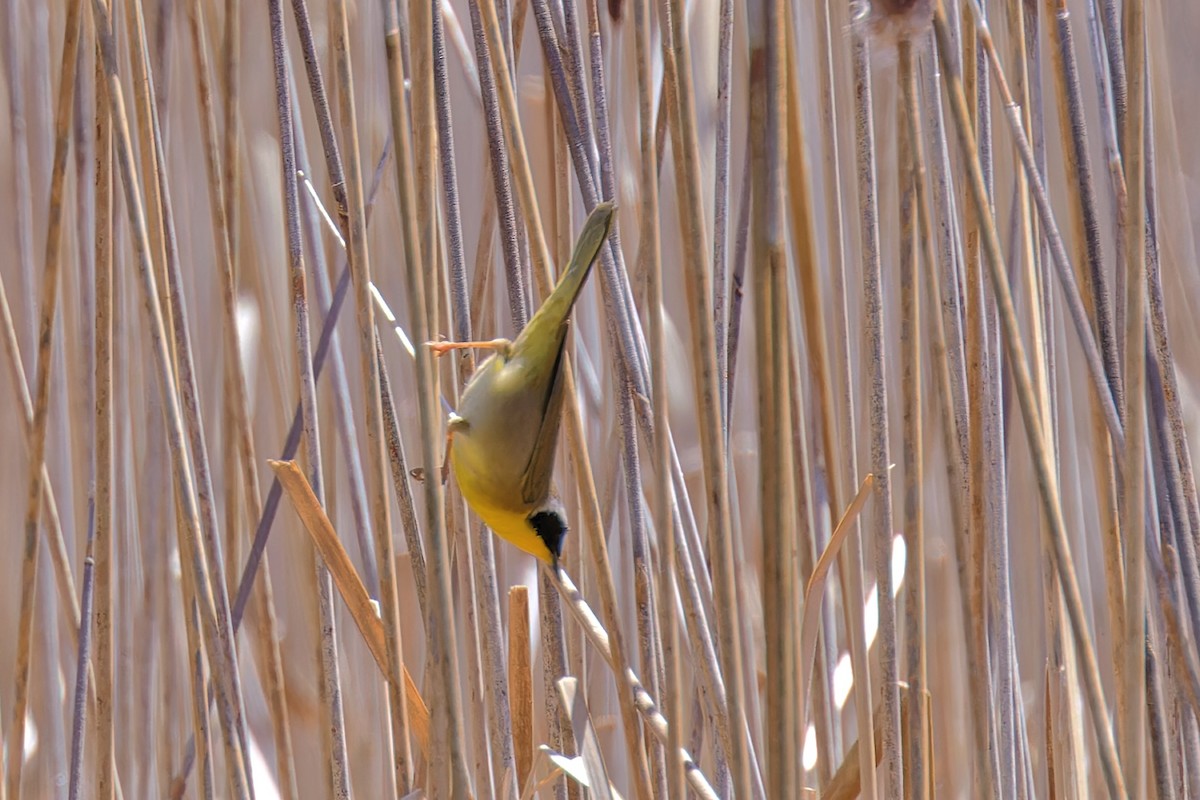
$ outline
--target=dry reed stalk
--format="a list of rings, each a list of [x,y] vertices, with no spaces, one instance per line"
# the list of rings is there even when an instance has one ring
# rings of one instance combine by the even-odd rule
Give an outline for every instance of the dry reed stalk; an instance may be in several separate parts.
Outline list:
[[[209,473],[198,412],[190,345],[182,308],[177,251],[169,191],[163,172],[163,147],[156,105],[149,100],[153,79],[147,52],[144,20],[140,3],[127,4],[126,22],[133,48],[131,59],[135,76],[139,131],[149,196],[155,205],[149,209],[152,228],[149,238],[161,262],[157,299],[173,334],[166,343],[173,368],[180,376],[179,392],[183,400],[184,421],[196,458],[196,479],[200,492],[200,532],[208,551],[200,557],[207,562],[217,561],[216,570],[222,568]],[[217,684],[218,705],[227,753],[234,749],[238,755],[229,758],[231,785],[236,793],[244,791],[247,760],[239,684],[233,666],[236,662],[228,620],[224,581],[218,578],[216,588],[204,585],[202,591],[210,594],[217,619],[218,646],[224,649],[221,654],[209,657],[223,660],[226,665],[216,673],[233,674],[231,688]],[[207,705],[196,722],[197,731],[208,735]],[[179,507],[176,512],[181,520],[197,521],[185,507]],[[192,597],[199,581],[191,580],[184,585],[185,596]],[[188,672],[199,678],[205,673],[199,667]],[[192,648],[199,648],[200,638],[191,635]],[[193,649],[193,663],[200,663],[199,649]],[[238,731],[236,740],[228,734],[230,724]],[[188,613],[187,624],[195,621],[194,614]],[[207,620],[205,610],[200,608],[201,619]],[[194,688],[195,693],[206,694],[199,688]],[[181,552],[194,551],[190,545]]]
[[[19,58],[18,8],[8,9],[5,46],[12,59],[7,65],[10,124],[9,129],[13,155],[13,184],[15,199],[16,259],[20,266],[27,296],[25,304],[33,314],[34,305],[32,192],[27,129],[28,124],[21,66]],[[70,619],[68,630],[74,646],[78,644],[78,628],[80,602],[77,596],[56,499],[49,473],[43,465],[43,520],[47,530],[49,550],[59,598]],[[26,375],[21,363],[19,343],[6,296],[0,312],[3,316],[5,347],[8,354],[13,386],[19,396],[27,438],[32,433],[33,411]],[[95,686],[89,683],[89,703],[95,703]],[[31,338],[35,328],[31,323],[28,328]],[[75,127],[85,124],[77,118]],[[77,92],[76,105],[82,101]]]
[[[1076,648],[1081,659],[1087,700],[1098,742],[1106,780],[1111,796],[1125,797],[1111,732],[1108,725],[1094,648],[1087,630],[1079,584],[1074,569],[1051,460],[1046,448],[1023,345],[1019,333],[998,239],[987,202],[985,188],[957,67],[949,57],[951,43],[944,8],[939,0],[935,17],[935,25],[945,78],[949,85],[952,106],[970,180],[971,198],[983,221],[984,249],[999,312],[1005,350],[1010,356],[1020,408],[1033,459],[1041,501],[1050,529],[1055,566],[1062,582]]]
[[[386,491],[386,469],[383,450],[385,438],[381,401],[374,315],[370,289],[371,271],[366,238],[366,225],[357,113],[355,105],[353,73],[349,50],[349,30],[344,1],[333,3],[333,43],[346,157],[345,166],[346,222],[349,262],[354,288],[363,396],[366,406],[367,462],[372,528],[375,533],[376,562],[380,571],[379,582],[389,673],[397,676],[402,670],[403,654],[389,502]],[[404,794],[411,789],[411,777],[408,710],[402,686],[390,681],[388,688],[392,757],[392,786],[397,793]]]
[[[1200,509],[1198,505],[1190,449],[1187,441],[1174,357],[1168,334],[1161,270],[1156,238],[1157,208],[1153,135],[1148,135],[1146,152],[1147,190],[1147,208],[1150,234],[1147,244],[1147,290],[1154,357],[1147,365],[1151,389],[1151,416],[1157,427],[1165,424],[1169,431],[1170,444],[1161,445],[1163,466],[1156,471],[1165,473],[1175,527],[1175,546],[1178,552],[1182,578],[1181,583],[1189,611],[1193,641],[1200,641],[1200,569],[1197,565],[1195,536],[1200,529]]]
[[[621,465],[624,478],[634,579],[635,615],[643,673],[648,677],[649,690],[656,696],[661,696],[664,670],[660,655],[661,641],[654,610],[661,601],[657,598],[653,579],[654,569],[651,563],[651,549],[646,530],[646,511],[642,496],[643,487],[641,461],[638,449],[635,403],[644,407],[644,400],[638,397],[638,382],[626,371],[623,390],[619,395],[617,411],[621,434]],[[592,94],[592,123],[597,146],[600,198],[613,201],[617,196],[614,174],[614,160],[610,129],[608,90],[604,70],[598,1],[586,2]],[[642,772],[647,757],[639,752],[630,759],[636,771],[634,786],[638,797],[646,798],[662,795],[666,793],[666,754],[661,743],[648,741],[649,763]],[[619,226],[614,226],[612,240],[614,249],[619,252]],[[630,308],[631,325],[636,325],[637,313]],[[615,343],[611,350],[615,355],[620,349]],[[581,99],[580,110],[587,106]],[[631,708],[627,715],[632,719]]]
[[[1008,86],[990,31],[975,2],[970,2],[969,7],[974,15],[975,32],[994,71],[1001,98],[1005,104],[1007,121],[1013,134],[1018,154],[1049,244],[1052,260],[1073,326],[1084,355],[1091,386],[1099,400],[1106,425],[1118,452],[1123,452],[1125,444],[1121,418],[1117,408],[1121,393],[1119,385],[1116,391],[1110,389],[1099,347],[1088,323],[1088,318],[1073,270],[1053,214],[1043,180],[1038,170],[1033,151],[1021,120],[1019,108]]]
[[[890,455],[888,440],[888,400],[886,388],[881,271],[871,79],[869,67],[870,49],[864,31],[858,26],[852,36],[852,56],[855,93],[855,131],[864,309],[867,330],[864,356],[869,372],[870,394],[871,471],[875,476],[876,518],[871,538],[878,591],[880,652],[883,763],[885,767],[884,791],[898,796],[903,790],[900,743],[899,685],[895,599],[891,588],[892,508],[889,471]]]
[[[200,763],[199,793],[204,800],[214,800],[218,795],[214,758],[208,695],[206,689],[210,683],[210,677],[203,655],[203,645],[199,633],[201,622],[198,617],[195,580],[187,570],[180,574],[183,589],[185,622],[189,659],[187,671],[191,678],[190,693],[192,704],[193,727],[192,734],[196,745],[196,758]],[[169,796],[174,800],[183,796],[184,785],[180,779],[162,782],[170,788]],[[176,504],[176,524],[182,527],[183,522],[180,502]]]
[[[528,298],[519,245],[520,235],[516,209],[514,202],[508,151],[503,142],[503,124],[501,119],[492,61],[481,20],[478,1],[470,4],[478,73],[478,87],[481,95],[488,141],[488,149],[494,194],[489,196],[485,206],[484,221],[480,229],[480,242],[491,240],[495,219],[488,223],[488,211],[499,211],[500,239],[505,266],[506,283],[512,324],[515,329],[523,328],[529,317]],[[462,359],[473,359],[472,350],[462,350]],[[475,294],[477,301],[483,298]]]
[[[1125,697],[1126,719],[1117,718],[1126,790],[1138,797],[1145,791],[1146,705],[1146,538],[1146,300],[1146,151],[1147,64],[1144,2],[1131,0],[1123,5],[1124,41],[1129,108],[1124,121],[1122,158],[1128,192],[1127,204],[1118,209],[1119,223],[1125,228],[1127,246],[1123,265],[1126,275],[1124,346],[1124,422],[1126,433],[1123,468],[1124,507],[1121,522],[1124,545],[1126,588],[1122,641],[1123,681],[1116,690]]]
[[[713,319],[708,309],[712,297],[701,194],[689,47],[683,4],[674,0],[662,6],[661,13],[669,18],[663,28],[666,96],[680,196],[679,222],[688,269],[685,273],[689,320],[692,330],[693,388],[700,414],[700,439],[705,478],[709,530],[708,537],[712,547],[717,628],[720,643],[718,654],[726,687],[731,746],[728,754],[734,787],[738,796],[751,797],[751,762],[750,747],[743,720],[747,701],[743,658],[737,632],[739,599],[730,510],[726,450],[722,433]]]
[[[946,352],[942,383],[946,404],[944,410],[947,463],[956,556],[964,642],[971,643],[973,639],[973,603],[970,568],[973,562],[969,548],[969,501],[971,493],[968,471],[969,461],[969,402],[967,388],[966,324],[964,279],[965,249],[957,238],[961,231],[950,176],[951,163],[944,122],[937,58],[926,73],[924,93],[927,98],[930,136],[935,155],[931,162],[933,197],[937,220],[937,273],[931,271],[931,287],[940,306],[939,325]],[[983,760],[991,750],[988,745],[990,704],[982,702],[987,695],[987,672],[976,648],[969,644],[965,646],[973,738],[981,767],[975,770],[975,792],[982,794],[993,782],[989,772],[991,763]],[[930,31],[931,49],[935,36]]]
[[[508,618],[509,622],[507,670],[510,689],[509,704],[512,723],[512,735],[515,758],[515,776],[518,788],[527,786],[531,773],[534,750],[533,696],[528,586],[513,586],[508,591]]]
[[[924,505],[923,490],[924,467],[922,365],[921,348],[922,312],[917,274],[917,258],[924,257],[928,266],[933,267],[932,251],[933,239],[926,188],[923,143],[916,79],[916,55],[912,41],[905,39],[898,44],[898,80],[901,88],[897,112],[901,119],[898,138],[901,230],[900,272],[901,300],[901,356],[903,380],[904,458],[904,531],[912,574],[905,585],[905,669],[910,687],[920,693],[927,691],[927,660]],[[925,736],[928,722],[923,703],[918,703],[914,714],[911,710],[904,761],[904,783],[909,797],[924,800],[930,796],[933,778],[926,770],[931,743]]]
[[[92,623],[96,642],[94,662],[96,692],[96,797],[100,800],[109,800],[116,795],[114,703],[114,613],[113,598],[114,552],[113,534],[114,510],[113,476],[114,456],[113,437],[115,425],[113,410],[113,256],[113,235],[115,228],[113,214],[112,125],[104,110],[103,63],[96,53],[96,120],[95,319],[95,490],[95,527],[92,548],[96,578],[96,601]]]
[[[229,687],[216,686],[219,718],[223,729],[232,729],[234,735],[225,737],[224,742],[231,790],[235,796],[248,796],[252,791],[248,786],[249,752],[245,729],[245,710],[237,664],[236,644],[231,623],[220,536],[217,521],[213,487],[196,378],[194,355],[184,296],[184,288],[174,218],[173,201],[166,169],[165,152],[157,107],[152,105],[147,116],[138,122],[149,124],[140,133],[151,138],[153,159],[152,174],[159,184],[165,251],[166,292],[171,311],[172,332],[177,360],[175,366],[184,422],[192,457],[199,512],[201,543],[209,569],[212,597],[217,620],[218,646],[222,648],[221,659],[230,666]],[[134,59],[142,59],[148,80],[154,81],[145,47],[144,26],[139,8],[134,15],[134,27],[139,33],[134,49]]]
[[[424,481],[429,577],[432,590],[426,627],[432,674],[433,693],[430,701],[434,711],[431,748],[447,757],[431,777],[431,789],[436,793],[448,787],[450,797],[462,798],[471,793],[462,746],[462,713],[458,678],[457,651],[450,614],[454,606],[450,583],[449,547],[443,510],[443,488],[439,480]],[[405,272],[408,289],[412,332],[416,342],[428,341],[431,331],[424,284],[424,268],[416,215],[409,115],[405,95],[405,72],[401,57],[401,36],[395,5],[384,2],[384,35],[387,60],[391,130],[396,144],[397,189],[403,228]],[[437,375],[426,347],[415,353],[422,463],[431,466],[440,462],[436,392]]]
[[[230,448],[229,457],[238,463],[228,474],[241,473],[249,519],[258,520],[261,504],[252,434],[250,425],[248,391],[240,360],[240,345],[235,306],[236,280],[233,259],[236,216],[229,204],[238,191],[222,182],[227,179],[237,180],[238,169],[222,168],[209,76],[208,45],[201,8],[197,2],[188,6],[188,17],[202,121],[203,146],[219,268],[227,404],[234,424],[228,433],[236,441],[236,453]],[[297,797],[297,792],[274,609],[268,569],[264,566],[264,584],[258,605],[259,617],[255,642],[261,679],[266,693],[276,741],[276,764],[283,788],[288,797]],[[233,565],[241,564],[236,504],[231,502],[228,510],[231,515],[227,532],[231,546],[225,558]],[[231,112],[235,107],[227,104],[225,109],[227,132],[225,157],[237,157],[236,139],[237,123]],[[226,585],[229,592],[234,588],[231,580]],[[232,79],[226,74],[227,91]],[[226,50],[233,49],[233,44],[227,43]]]
[[[733,0],[720,0],[719,8],[717,71],[716,122],[714,162],[713,292],[714,332],[717,353],[719,386],[722,403],[722,417],[726,439],[729,435],[730,405],[727,334],[728,325],[729,263],[728,250],[729,228],[730,137],[732,97],[730,90],[732,67],[734,10]]]
[[[14,800],[21,800],[21,780],[25,757],[26,721],[32,652],[34,603],[40,544],[38,534],[42,501],[43,462],[45,458],[53,332],[58,303],[64,188],[81,25],[81,2],[74,0],[68,7],[65,27],[55,121],[54,163],[51,178],[45,256],[38,331],[35,388],[33,396],[33,422],[30,432],[29,488],[24,523],[24,539],[21,564],[21,594],[17,645],[15,698],[10,738],[8,742],[8,795]]]
[[[588,640],[610,666],[615,669],[610,637],[567,574],[560,570],[554,585],[584,632]],[[653,698],[646,692],[640,680],[632,669],[626,669],[621,678],[635,696],[635,704],[647,727],[659,741],[666,742],[669,737],[669,727],[666,720],[658,709]],[[709,800],[716,797],[710,784],[688,752],[682,749],[672,755],[682,763],[691,791],[700,797]]]
[[[968,624],[967,647],[971,650],[970,662],[979,668],[979,676],[972,682],[973,702],[978,712],[977,731],[980,745],[981,785],[991,797],[1002,797],[1004,789],[997,732],[997,707],[991,700],[995,693],[995,669],[988,656],[989,636],[985,593],[988,585],[987,545],[993,536],[988,515],[992,484],[988,467],[994,450],[986,413],[991,407],[988,354],[990,313],[985,296],[985,278],[981,255],[981,211],[969,204],[964,212],[963,233],[965,240],[963,265],[964,339],[967,396],[971,399],[960,422],[967,439],[966,470],[969,517],[965,533],[966,547],[959,553],[960,567],[968,573],[964,585]],[[963,84],[973,129],[980,138],[978,156],[989,209],[994,202],[990,160],[990,125],[981,124],[980,115],[989,113],[986,100],[979,98],[981,82],[985,96],[987,91],[986,63],[981,70],[976,38],[970,30],[963,35]]]
[[[664,322],[658,175],[652,127],[651,24],[650,0],[635,0],[633,32],[635,48],[640,156],[640,195],[642,224],[639,228],[639,262],[648,279],[647,296],[654,432],[651,451],[653,467],[654,526],[659,538],[657,586],[658,628],[662,652],[663,677],[661,695],[669,725],[666,747],[669,753],[679,752],[683,741],[683,679],[679,624],[675,612],[677,592],[676,565],[678,561],[671,496],[669,412]],[[673,758],[667,760],[665,770],[666,798],[681,800],[686,796],[686,778],[682,763]],[[723,10],[723,16],[732,20],[732,8]],[[718,308],[725,302],[718,296]]]
[[[835,317],[834,360],[837,385],[837,407],[844,411],[829,423],[840,432],[838,452],[846,454],[840,464],[834,464],[832,453],[828,454],[831,493],[830,514],[844,502],[848,488],[857,481],[858,464],[856,399],[852,387],[854,382],[850,348],[850,321],[847,260],[844,250],[844,225],[842,203],[842,186],[834,77],[832,4],[827,0],[820,4],[819,12],[823,22],[821,65],[826,204],[832,210],[827,217],[829,256],[832,265]],[[842,607],[849,644],[854,677],[855,715],[858,731],[872,730],[875,703],[864,631],[862,605],[856,602],[843,602]],[[865,599],[861,530],[857,522],[839,565],[839,578],[845,597]],[[872,800],[877,796],[874,739],[860,739],[858,750],[863,797]]]
[[[768,796],[789,798],[798,792],[798,758],[802,743],[797,711],[798,685],[796,628],[791,622],[799,605],[798,581],[792,537],[797,521],[793,515],[790,392],[786,240],[784,225],[784,160],[787,154],[786,119],[783,107],[786,75],[786,19],[782,3],[766,0],[748,7],[750,35],[750,136],[753,215],[751,225],[755,303],[755,334],[758,392],[758,433],[761,458],[759,497],[763,546],[764,579],[762,584],[766,646],[766,694],[769,699],[765,730],[770,731],[766,754]]]
[[[1080,269],[1085,306],[1100,339],[1110,385],[1114,384],[1119,371],[1107,288],[1104,280],[1098,215],[1087,149],[1088,143],[1086,123],[1078,77],[1072,32],[1065,2],[1060,0],[1052,6],[1056,24],[1050,29],[1055,46],[1052,50],[1063,135],[1071,138],[1063,147],[1067,179],[1076,186],[1070,210],[1077,263],[1089,265],[1087,270]],[[1121,628],[1124,611],[1124,573],[1121,561],[1121,535],[1119,526],[1113,444],[1105,434],[1102,414],[1094,397],[1090,397],[1093,439],[1100,450],[1095,461],[1095,483],[1098,496],[1106,581],[1106,596],[1110,622],[1114,629]],[[1113,662],[1119,661],[1120,637],[1113,637]],[[1065,764],[1073,764],[1068,751],[1063,753]]]
[[[839,497],[832,474],[836,425],[820,273],[820,266],[806,134],[804,129],[793,9],[790,4],[785,7],[787,19],[783,24],[786,30],[787,190],[789,218],[799,269],[798,279],[808,363],[813,374],[814,392],[819,409],[820,447],[828,480],[830,508],[835,508]],[[828,665],[823,659],[818,665],[818,699],[815,703],[814,721],[823,758],[818,761],[819,776],[825,783],[832,775],[830,764],[834,750],[834,732],[837,726],[829,699]],[[798,508],[797,519],[804,521],[804,529],[812,532],[799,546],[802,561],[801,578],[809,571],[814,548],[818,546],[817,526],[813,525],[814,515]],[[797,490],[797,502],[811,507],[812,472],[807,465],[808,446],[796,447],[792,459],[804,466],[804,491]],[[803,392],[793,391],[790,404],[793,410],[792,434],[794,438],[806,436],[801,418]],[[806,735],[806,723],[802,712],[799,716],[799,736]],[[797,377],[791,383],[799,387],[796,352],[790,360]],[[825,625],[822,636],[828,641],[833,633],[832,625]],[[805,695],[805,685],[800,684],[800,694]],[[807,698],[798,698],[802,708]],[[803,747],[803,737],[798,744]]]
[[[158,292],[158,302],[168,330],[173,328],[172,311],[167,294],[165,230],[162,215],[161,187],[153,172],[155,162],[152,136],[139,136],[137,144],[139,161],[142,165],[142,186],[148,223],[151,250]],[[153,106],[165,106],[165,85],[157,88],[163,94],[157,98],[152,94],[156,87],[149,79],[148,60],[140,58],[129,58],[136,123],[139,130],[149,131],[152,125],[150,120]],[[131,44],[145,39],[145,25],[141,3],[131,2],[125,4],[126,35]],[[168,343],[172,365],[178,363],[173,338]],[[166,21],[160,17],[160,29],[165,29]]]
[[[310,481],[318,501],[323,503],[324,493],[315,381],[310,342],[306,282],[300,229],[296,155],[292,117],[291,91],[287,78],[287,47],[280,0],[272,0],[268,6],[282,168],[293,329],[299,384],[305,460],[311,472]],[[327,568],[318,560],[311,587],[316,599],[319,629],[318,659],[320,663],[319,693],[321,704],[323,753],[329,768],[327,789],[335,798],[346,798],[351,793],[341,686],[337,629],[333,615],[332,584]],[[344,196],[338,208],[345,213]]]

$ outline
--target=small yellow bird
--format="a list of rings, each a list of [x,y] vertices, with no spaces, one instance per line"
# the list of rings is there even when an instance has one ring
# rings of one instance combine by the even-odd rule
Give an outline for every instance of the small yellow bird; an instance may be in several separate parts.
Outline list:
[[[495,352],[477,368],[462,394],[457,412],[450,414],[447,436],[447,454],[462,494],[472,509],[495,533],[556,569],[568,528],[560,501],[551,494],[551,476],[562,412],[562,361],[571,310],[608,235],[614,211],[612,203],[597,204],[585,223],[570,262],[556,287],[514,341],[503,339],[478,342],[434,342],[427,345],[439,356],[456,349],[479,348]]]

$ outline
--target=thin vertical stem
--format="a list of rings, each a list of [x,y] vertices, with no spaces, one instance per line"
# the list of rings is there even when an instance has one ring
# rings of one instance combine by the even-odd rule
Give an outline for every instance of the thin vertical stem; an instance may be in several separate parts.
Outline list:
[[[898,43],[898,71],[901,93],[898,113],[903,119],[898,140],[901,221],[900,283],[901,291],[901,330],[904,437],[904,535],[909,544],[907,562],[912,568],[905,586],[906,639],[905,666],[912,696],[905,746],[905,784],[909,797],[921,800],[930,797],[932,778],[927,767],[931,762],[923,693],[928,692],[926,669],[926,613],[924,505],[923,405],[921,344],[922,314],[917,268],[918,250],[931,267],[933,239],[928,208],[914,49],[910,39]]]
[[[739,608],[737,564],[732,534],[726,454],[722,432],[713,321],[709,306],[712,296],[702,202],[690,54],[684,7],[682,0],[668,0],[662,9],[670,17],[663,34],[665,38],[669,29],[669,49],[664,60],[666,93],[679,192],[679,221],[688,268],[685,272],[689,321],[691,326],[694,385],[700,412],[700,436],[707,497],[709,536],[713,552],[715,600],[719,643],[718,653],[726,685],[732,749],[729,755],[734,787],[738,797],[751,797],[751,755],[743,718],[747,702],[744,669],[738,633]]]
[[[1124,504],[1121,526],[1124,542],[1126,590],[1122,642],[1123,681],[1116,690],[1125,697],[1126,719],[1118,720],[1125,788],[1135,797],[1143,794],[1145,770],[1145,729],[1146,665],[1144,652],[1146,640],[1145,616],[1146,478],[1146,226],[1145,137],[1146,87],[1145,11],[1143,0],[1128,0],[1124,5],[1124,39],[1128,102],[1123,131],[1123,160],[1128,202],[1118,210],[1119,223],[1126,231],[1125,271],[1124,386],[1125,413]]]
[[[308,317],[306,279],[299,222],[299,205],[290,84],[287,79],[287,46],[280,0],[269,0],[269,13],[281,154],[292,309],[306,460],[310,471],[310,483],[319,502],[325,502],[317,413],[315,376],[312,363]],[[318,560],[314,577],[320,633],[321,692],[325,756],[329,765],[329,791],[339,800],[350,797],[350,788],[338,656],[337,629],[333,614],[332,583],[326,567]]]
[[[379,370],[377,361],[374,310],[370,291],[371,269],[366,237],[366,225],[357,115],[345,3],[340,0],[332,4],[333,43],[346,157],[344,164],[345,174],[346,223],[349,263],[354,289],[363,395],[366,406],[367,470],[382,611],[390,675],[400,675],[403,670],[403,643],[401,638],[397,581],[387,485]],[[388,681],[388,687],[394,790],[402,796],[411,790],[411,776],[407,704],[403,687],[398,681]]]
[[[434,692],[430,702],[433,712],[433,752],[446,753],[445,763],[432,765],[438,771],[431,777],[434,794],[448,786],[450,797],[457,799],[471,794],[463,749],[462,712],[458,680],[457,652],[451,615],[454,605],[450,582],[449,546],[444,515],[444,492],[440,480],[424,481],[427,551],[431,594],[426,627]],[[417,341],[428,341],[431,330],[424,283],[425,277],[415,204],[412,139],[405,93],[405,74],[401,56],[400,28],[395,3],[383,0],[384,34],[388,72],[391,126],[396,148],[397,190],[403,224],[404,258],[413,338]],[[439,463],[440,428],[437,401],[437,375],[427,348],[421,348],[415,353],[422,464],[431,465]]]
[[[67,9],[55,123],[54,165],[52,171],[37,345],[35,389],[33,397],[33,425],[30,432],[29,491],[27,496],[21,569],[21,595],[17,642],[16,685],[12,724],[8,741],[8,796],[14,800],[20,800],[28,706],[28,693],[32,654],[35,587],[40,546],[38,534],[42,501],[43,460],[45,456],[53,334],[58,303],[64,189],[81,26],[81,1],[73,0]]]
[[[882,709],[881,729],[885,782],[883,790],[891,796],[901,796],[903,791],[900,744],[900,719],[895,600],[892,591],[891,561],[892,543],[892,511],[889,473],[890,455],[888,440],[888,402],[885,378],[886,372],[879,230],[876,187],[875,144],[868,42],[860,27],[853,36],[852,55],[854,76],[857,159],[863,279],[863,294],[867,333],[864,357],[869,371],[870,395],[871,470],[875,477],[875,525],[871,537],[878,590]]]
[[[112,403],[113,381],[113,283],[112,124],[103,107],[105,101],[102,62],[97,53],[96,118],[95,330],[95,488],[94,492],[95,524],[92,554],[95,564],[96,593],[93,619],[95,646],[97,755],[96,762],[96,800],[111,800],[115,794],[114,696],[113,577],[113,446],[114,420]]]

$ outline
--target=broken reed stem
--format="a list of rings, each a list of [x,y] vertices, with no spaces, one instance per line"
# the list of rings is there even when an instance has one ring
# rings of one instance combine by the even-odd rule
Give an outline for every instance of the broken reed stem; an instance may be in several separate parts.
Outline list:
[[[512,740],[515,757],[515,775],[517,786],[522,789],[528,785],[534,754],[533,688],[532,681],[530,617],[528,586],[518,585],[509,589],[508,598],[509,622],[507,668],[509,688],[509,709],[512,722]]]
[[[1009,355],[1022,416],[1032,455],[1043,510],[1049,523],[1056,569],[1061,579],[1076,647],[1080,656],[1087,700],[1097,738],[1103,769],[1111,796],[1126,797],[1101,686],[1095,652],[1087,626],[1081,594],[1072,559],[1052,464],[1041,429],[1041,416],[1036,405],[1029,369],[1019,331],[998,238],[990,212],[957,66],[952,60],[950,35],[943,5],[939,0],[934,19],[944,76],[949,86],[952,106],[970,180],[971,198],[983,222],[984,249],[999,312],[1005,350]]]
[[[51,176],[47,230],[38,330],[35,387],[33,398],[33,424],[30,430],[30,451],[28,489],[21,567],[21,597],[18,623],[15,696],[11,732],[8,742],[8,797],[19,800],[21,795],[32,654],[34,607],[40,545],[38,534],[42,500],[43,462],[45,457],[53,333],[58,304],[64,189],[74,95],[82,12],[82,0],[72,0],[67,11],[55,121],[54,161]]]
[[[444,515],[444,492],[440,480],[424,481],[427,552],[431,593],[426,630],[432,670],[433,752],[446,753],[445,764],[430,765],[439,768],[431,776],[431,789],[437,793],[448,787],[450,798],[464,798],[471,792],[462,744],[462,712],[458,678],[457,651],[451,614],[454,604],[450,581],[449,545]],[[398,196],[403,229],[405,271],[413,339],[419,342],[429,341],[431,332],[424,285],[425,269],[417,225],[409,117],[405,93],[405,74],[401,56],[399,22],[395,5],[384,0],[384,34],[388,73],[390,120],[396,148],[395,164]],[[440,463],[441,427],[437,403],[437,375],[427,348],[419,348],[415,354],[422,462],[432,471],[432,465]]]

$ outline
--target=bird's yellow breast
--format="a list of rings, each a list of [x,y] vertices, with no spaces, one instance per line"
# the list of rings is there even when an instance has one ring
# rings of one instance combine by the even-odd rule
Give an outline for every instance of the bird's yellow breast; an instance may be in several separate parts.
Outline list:
[[[471,445],[457,440],[451,450],[451,461],[460,490],[472,509],[492,531],[520,549],[549,564],[553,562],[549,549],[530,524],[528,520],[529,509],[524,508],[519,496],[503,497],[498,496],[491,485],[474,468]]]

